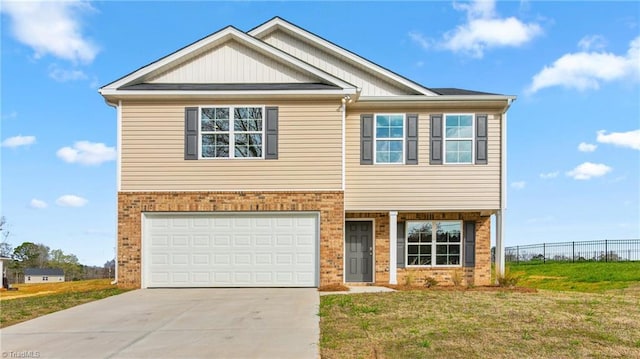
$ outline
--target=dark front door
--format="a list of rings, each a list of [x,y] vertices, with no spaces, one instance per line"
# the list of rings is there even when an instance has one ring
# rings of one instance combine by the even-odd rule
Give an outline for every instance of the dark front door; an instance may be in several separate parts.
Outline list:
[[[345,227],[345,244],[346,282],[373,282],[373,255],[372,222],[368,221],[347,221]]]

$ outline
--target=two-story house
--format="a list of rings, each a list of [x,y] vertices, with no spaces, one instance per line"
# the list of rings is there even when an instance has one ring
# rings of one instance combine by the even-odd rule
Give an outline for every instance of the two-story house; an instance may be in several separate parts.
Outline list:
[[[100,93],[117,112],[117,170],[118,212],[117,283],[127,287],[316,287],[336,283],[404,283],[409,277],[416,284],[429,276],[446,283],[454,274],[475,285],[490,284],[491,215],[496,217],[497,252],[501,254],[506,168],[506,113],[515,97],[453,88],[427,88],[280,18],[276,17],[246,33],[229,26],[139,69],[99,89]]]

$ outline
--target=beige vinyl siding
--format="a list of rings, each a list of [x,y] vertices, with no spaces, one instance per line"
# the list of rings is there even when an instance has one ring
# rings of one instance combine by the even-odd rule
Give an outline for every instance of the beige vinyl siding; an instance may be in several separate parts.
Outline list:
[[[190,60],[168,70],[151,79],[150,83],[285,83],[318,82],[318,79],[312,78],[281,63],[244,46],[235,41],[229,41],[201,54]]]
[[[183,102],[134,102],[126,101],[122,105],[121,191],[229,191],[280,190],[340,190],[342,186],[341,146],[342,140],[341,132],[342,120],[338,102],[275,102],[257,103]],[[279,160],[252,159],[218,159],[184,160],[184,107],[233,104],[279,106]]]
[[[500,114],[493,114],[486,111],[463,111],[467,113],[488,113],[488,165],[430,165],[429,114],[461,112],[459,111],[434,111],[424,112],[412,110],[406,113],[419,113],[418,165],[360,165],[360,113],[382,113],[379,111],[348,113],[346,127],[346,172],[345,211],[404,210],[418,211],[431,210],[445,211],[472,210],[490,210],[500,208]]]
[[[266,35],[262,40],[277,48],[294,56],[328,73],[362,89],[361,96],[380,96],[403,95],[416,94],[413,90],[396,86],[384,80],[370,71],[356,65],[351,61],[339,58],[319,48],[292,36],[284,31],[276,30]]]

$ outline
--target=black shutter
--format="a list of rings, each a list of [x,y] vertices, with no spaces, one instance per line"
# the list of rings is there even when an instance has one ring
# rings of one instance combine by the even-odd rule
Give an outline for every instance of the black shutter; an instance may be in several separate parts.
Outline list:
[[[406,159],[405,163],[409,165],[418,165],[418,114],[407,114],[406,145]]]
[[[405,222],[397,222],[397,268],[405,268],[406,264],[405,263]]]
[[[185,130],[184,153],[184,160],[198,160],[198,107],[186,107],[185,110]]]
[[[265,119],[265,136],[264,153],[265,159],[278,159],[278,107],[266,107],[265,110],[266,114]]]
[[[373,114],[361,114],[361,129],[360,148],[361,152],[360,165],[373,165],[373,154],[374,138],[373,134],[374,128]]]
[[[488,116],[485,114],[476,115],[476,157],[475,164],[488,164],[488,151],[487,147],[488,129],[487,130],[488,122]]]
[[[475,238],[476,234],[475,229],[475,221],[464,221],[464,252],[463,250],[464,257],[464,261],[463,263],[465,267],[475,267]]]
[[[439,165],[443,164],[443,114],[432,114],[430,117],[430,165]]]

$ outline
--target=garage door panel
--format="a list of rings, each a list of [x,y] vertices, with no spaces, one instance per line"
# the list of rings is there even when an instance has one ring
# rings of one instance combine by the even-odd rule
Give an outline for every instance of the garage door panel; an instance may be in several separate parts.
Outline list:
[[[143,279],[145,287],[217,287],[272,286],[312,287],[317,285],[318,269],[318,235],[317,214],[311,213],[228,214],[208,213],[204,214],[178,214],[146,215],[143,243]]]

